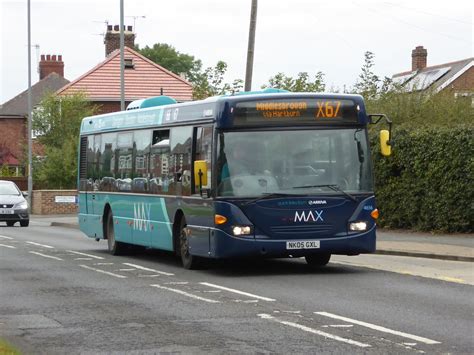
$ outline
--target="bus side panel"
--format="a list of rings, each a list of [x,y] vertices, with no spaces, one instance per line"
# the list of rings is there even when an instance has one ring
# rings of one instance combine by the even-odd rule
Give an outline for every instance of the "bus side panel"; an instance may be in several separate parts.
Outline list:
[[[79,192],[79,211],[78,218],[80,230],[90,238],[103,238],[103,232],[102,225],[101,216],[95,215],[88,213],[87,204],[87,194],[84,192]]]
[[[148,200],[152,201],[151,206],[151,242],[150,246],[153,248],[171,251],[173,250],[173,240],[172,225],[173,218],[169,212],[169,201],[174,199],[167,199],[160,197],[153,197],[152,199],[148,198]]]

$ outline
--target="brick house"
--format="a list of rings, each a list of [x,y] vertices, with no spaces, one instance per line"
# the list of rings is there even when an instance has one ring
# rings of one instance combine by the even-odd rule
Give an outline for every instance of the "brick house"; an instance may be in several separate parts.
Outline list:
[[[396,83],[403,85],[409,91],[417,91],[432,90],[437,93],[443,91],[452,91],[455,96],[467,97],[471,97],[474,105],[474,57],[443,64],[431,66],[427,66],[427,50],[421,46],[417,46],[412,52],[412,70],[394,74],[391,79]]]
[[[28,93],[27,89],[21,93],[0,106],[0,166],[6,165],[11,169],[15,171],[17,176],[24,174],[24,162],[27,158],[23,156],[27,142]],[[52,93],[70,82],[64,78],[64,63],[61,55],[41,55],[41,60],[39,63],[39,69],[40,79],[36,84],[32,85],[32,107],[37,106],[41,100],[47,93]],[[40,148],[33,146],[34,152]]]
[[[172,97],[180,102],[192,100],[192,85],[182,78],[148,59],[133,49],[135,35],[132,31],[132,26],[128,26],[124,32],[124,66],[125,106],[135,100],[156,96],[165,95]],[[57,95],[66,95],[81,91],[86,93],[88,99],[101,107],[100,113],[120,111],[120,35],[119,26],[113,26],[109,25],[104,39],[106,59],[78,78],[57,91]]]

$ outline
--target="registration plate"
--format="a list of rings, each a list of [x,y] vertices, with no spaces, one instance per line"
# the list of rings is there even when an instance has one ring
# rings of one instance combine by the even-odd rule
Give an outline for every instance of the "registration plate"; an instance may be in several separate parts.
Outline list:
[[[12,209],[0,209],[0,214],[14,214],[14,210]]]
[[[286,249],[288,250],[303,249],[319,249],[320,247],[320,241],[318,240],[313,240],[309,241],[287,241],[286,244]]]

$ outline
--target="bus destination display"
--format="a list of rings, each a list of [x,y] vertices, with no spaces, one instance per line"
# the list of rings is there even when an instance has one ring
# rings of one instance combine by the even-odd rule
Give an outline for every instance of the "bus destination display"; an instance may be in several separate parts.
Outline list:
[[[304,99],[288,100],[283,99],[279,100],[267,100],[237,103],[234,112],[234,125],[240,126],[241,125],[270,124],[274,123],[283,124],[308,123],[308,124],[321,122],[322,123],[356,123],[358,120],[358,107],[353,101],[349,100],[325,99]]]

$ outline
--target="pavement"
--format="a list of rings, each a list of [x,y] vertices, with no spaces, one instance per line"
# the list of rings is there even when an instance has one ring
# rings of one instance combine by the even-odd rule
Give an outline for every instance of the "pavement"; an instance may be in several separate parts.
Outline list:
[[[377,232],[377,254],[406,256],[470,262],[474,262],[474,234],[437,234],[399,230],[389,230],[379,229]],[[30,223],[34,225],[55,226],[78,229],[78,220],[77,215],[30,215]]]

